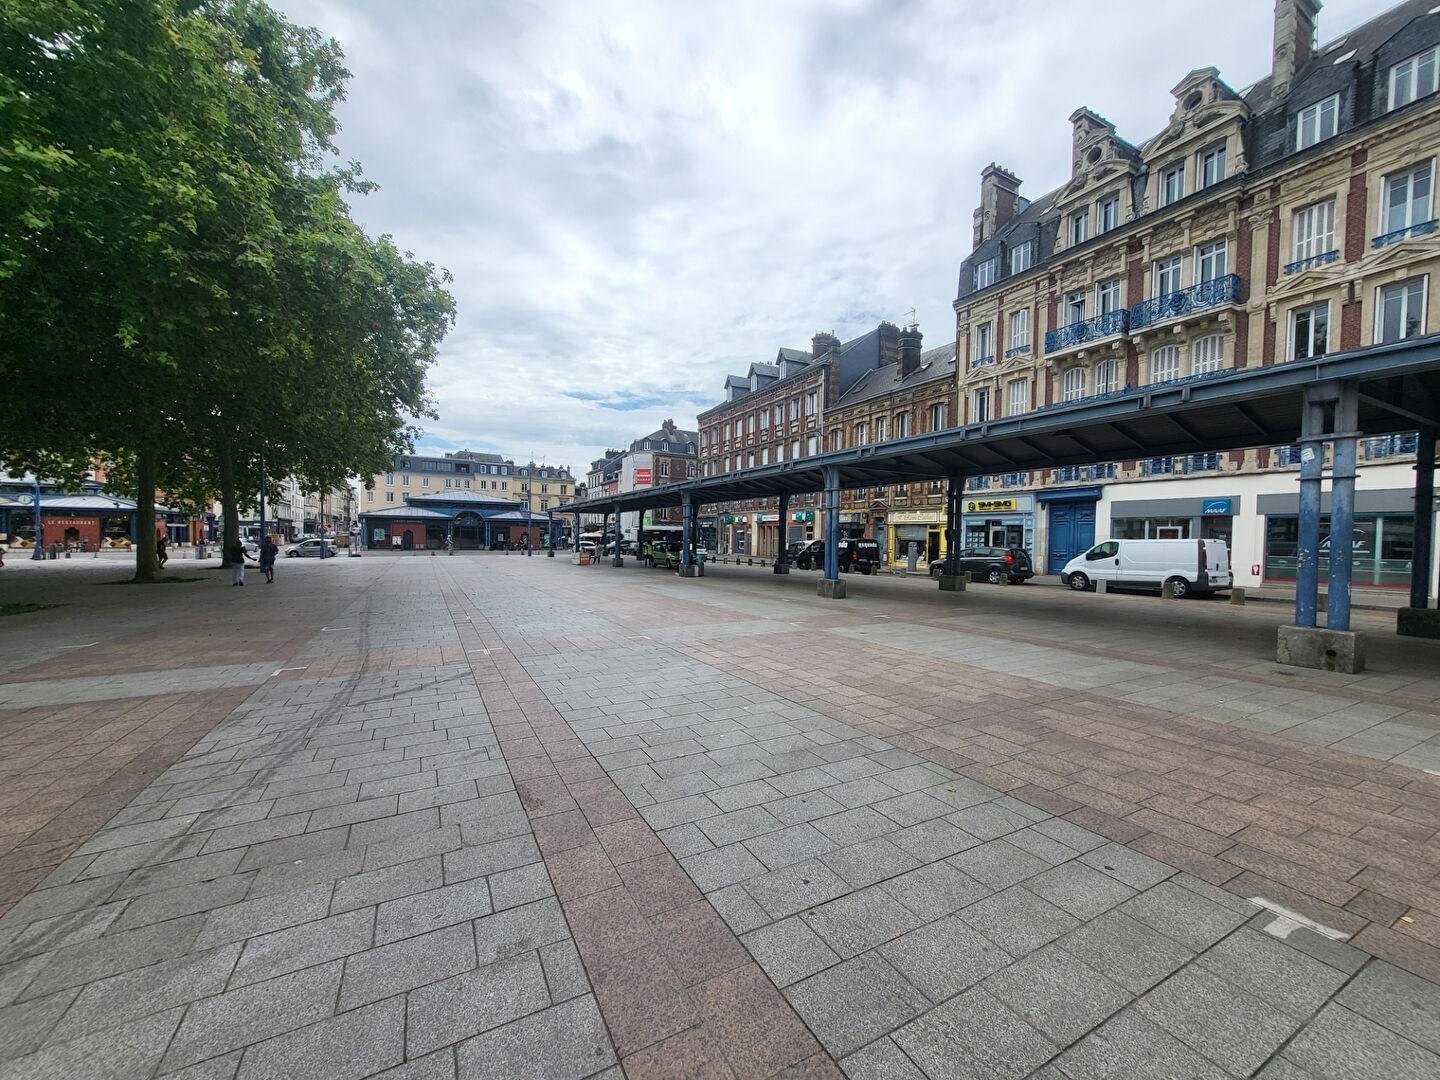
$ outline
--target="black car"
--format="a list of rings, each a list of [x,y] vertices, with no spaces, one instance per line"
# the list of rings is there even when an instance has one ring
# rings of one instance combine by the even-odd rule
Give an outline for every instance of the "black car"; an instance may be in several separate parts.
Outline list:
[[[838,541],[840,570],[846,573],[854,571],[869,575],[875,573],[881,562],[878,541],[868,538],[843,538]],[[816,569],[824,570],[825,540],[814,540],[795,551],[792,557],[793,565],[800,570]]]
[[[1029,555],[1023,548],[1009,547],[976,547],[962,549],[956,552],[957,565],[955,573],[969,572],[972,580],[983,580],[997,585],[1007,578],[1011,584],[1019,584],[1034,576],[1033,566]],[[938,560],[929,564],[931,577],[939,577],[946,573],[947,561]]]

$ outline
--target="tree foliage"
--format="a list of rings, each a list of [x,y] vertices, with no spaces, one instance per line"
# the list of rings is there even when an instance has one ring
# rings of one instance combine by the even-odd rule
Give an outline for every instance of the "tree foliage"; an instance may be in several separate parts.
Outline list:
[[[144,530],[157,486],[174,497],[199,501],[264,453],[273,476],[295,475],[312,488],[336,486],[357,470],[372,473],[410,440],[407,418],[428,415],[423,376],[454,316],[446,275],[397,251],[388,238],[370,239],[351,221],[345,199],[368,191],[356,166],[334,164],[335,111],[348,76],[338,46],[253,0],[0,0],[0,181],[0,380],[0,448],[5,466],[73,479],[97,461],[109,462],[116,484],[133,483]],[[136,575],[154,577],[152,545],[141,543]]]

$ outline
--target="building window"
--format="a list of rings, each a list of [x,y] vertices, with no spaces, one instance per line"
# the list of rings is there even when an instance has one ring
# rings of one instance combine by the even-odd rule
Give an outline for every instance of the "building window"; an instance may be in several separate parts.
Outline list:
[[[1222,145],[1199,152],[1197,156],[1197,190],[1210,187],[1224,179],[1226,175],[1226,148]]]
[[[1030,309],[1026,308],[1012,312],[1009,317],[1009,346],[1007,353],[1011,351],[1028,349],[1031,345],[1030,334]]]
[[[1067,402],[1082,399],[1085,395],[1085,370],[1078,365],[1066,370],[1062,378],[1062,400]]]
[[[1154,287],[1152,291],[1154,296],[1158,298],[1180,291],[1182,287],[1182,276],[1183,260],[1179,255],[1155,262],[1152,277]]]
[[[854,446],[860,446],[865,445],[868,441],[868,424],[864,422],[860,422],[855,425],[854,432]]]
[[[1296,149],[1301,150],[1334,136],[1338,130],[1338,109],[1339,99],[1337,93],[1300,111],[1297,118],[1296,141]]]
[[[409,486],[410,480],[410,474],[403,474],[401,480],[402,486]]]
[[[366,502],[373,502],[375,493],[372,489],[367,489],[366,494]]]
[[[1120,379],[1121,371],[1119,359],[1109,358],[1099,363],[1096,367],[1096,394],[1110,394],[1118,392],[1121,388],[1121,383]]]
[[[784,406],[781,404],[776,404],[773,409],[774,421],[775,426],[778,430],[783,425],[784,419]]]
[[[1065,325],[1073,325],[1083,323],[1086,319],[1086,296],[1083,290],[1067,294],[1065,301]]]
[[[1032,265],[1033,253],[1033,244],[1028,242],[1011,249],[1011,274],[1017,274],[1027,269]]]
[[[910,428],[910,413],[906,412],[895,414],[894,421],[895,438],[899,439],[908,437],[911,433]]]
[[[662,458],[659,463],[659,475],[662,477],[670,477],[670,459],[666,458]],[[548,485],[541,485],[542,494],[548,492]]]
[[[385,485],[394,485],[394,477],[393,473],[387,473],[385,476]]]
[[[1177,164],[1162,171],[1160,178],[1159,205],[1165,206],[1175,202],[1182,198],[1184,194],[1184,164]]]
[[[386,497],[385,500],[388,503],[394,503],[394,491],[387,491],[385,494]]]
[[[1028,380],[1021,379],[1009,382],[1007,414],[1011,417],[1023,414],[1029,411],[1029,387]]]
[[[789,420],[793,423],[799,422],[800,417],[800,400],[798,396],[789,400]]]
[[[1119,223],[1119,217],[1120,201],[1118,196],[1112,196],[1100,201],[1097,205],[1097,233],[1107,232],[1117,227]]]
[[[1291,312],[1290,323],[1291,346],[1290,360],[1300,360],[1324,355],[1328,350],[1328,303],[1296,309]]]
[[[1227,275],[1227,242],[1223,239],[1198,247],[1197,253],[1198,281],[1202,283],[1213,281]]]
[[[930,430],[937,431],[944,429],[947,425],[947,406],[944,402],[932,404],[929,408],[929,414]]]
[[[815,417],[818,413],[818,395],[816,391],[811,391],[806,394],[805,402],[806,416]]]
[[[998,259],[993,257],[975,267],[974,273],[975,289],[979,290],[994,284],[998,275]]]
[[[972,365],[979,364],[992,359],[994,355],[993,344],[993,324],[986,322],[976,326],[974,332],[974,356],[972,360]]]
[[[991,420],[990,401],[990,391],[987,387],[974,391],[972,402],[972,423],[983,423]]]
[[[1419,335],[1424,330],[1425,279],[1421,278],[1383,287],[1379,291],[1379,300],[1377,307],[1376,343],[1392,342]]]
[[[1402,61],[1391,68],[1389,83],[1389,108],[1394,109],[1437,91],[1437,61],[1440,57],[1440,47],[1432,47],[1426,51]]]
[[[834,451],[839,450],[843,448],[843,433],[841,429],[837,428],[830,430],[828,438],[829,446],[829,450]]]
[[[1089,222],[1088,209],[1082,209],[1071,214],[1069,220],[1069,245],[1073,246],[1085,242],[1089,235]]]
[[[1178,345],[1166,345],[1155,349],[1150,355],[1150,362],[1151,382],[1156,383],[1171,381],[1180,377],[1180,363],[1181,351]]]
[[[1219,471],[1221,467],[1220,454],[1212,452],[1188,454],[1184,459],[1184,469],[1188,473]]]
[[[883,442],[888,440],[889,436],[888,418],[882,416],[874,419],[873,424],[876,442]]]
[[[1331,251],[1334,247],[1334,200],[1332,199],[1297,210],[1293,217],[1293,259],[1298,262],[1315,258]]]
[[[1112,313],[1120,309],[1121,305],[1121,282],[1119,278],[1115,278],[1097,285],[1097,314],[1104,315]]]
[[[818,435],[810,435],[807,440],[806,453],[812,456],[818,453],[819,449]]]
[[[1223,339],[1221,335],[1215,334],[1196,339],[1191,346],[1192,357],[1191,372],[1195,375],[1205,374],[1220,370],[1223,364]]]
[[[1433,164],[1428,162],[1420,166],[1386,177],[1383,184],[1381,214],[1382,234],[1400,231],[1431,220],[1433,189]]]
[[[801,455],[801,443],[799,439],[796,439],[791,442],[790,451],[791,460],[797,460]]]

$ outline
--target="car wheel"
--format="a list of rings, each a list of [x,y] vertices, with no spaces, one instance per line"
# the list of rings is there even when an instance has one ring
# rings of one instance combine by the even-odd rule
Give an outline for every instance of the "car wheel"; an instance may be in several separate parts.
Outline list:
[[[997,585],[1001,583],[1002,578],[1006,575],[997,567],[991,567],[987,573],[987,581],[991,584]]]
[[[1088,591],[1090,587],[1090,581],[1084,573],[1076,572],[1071,575],[1068,584],[1072,591]]]
[[[1173,577],[1166,582],[1173,587],[1173,594],[1176,599],[1182,599],[1191,595],[1192,591],[1190,583],[1182,577]]]
[[[297,557],[299,553],[293,550],[286,553],[288,557]]]

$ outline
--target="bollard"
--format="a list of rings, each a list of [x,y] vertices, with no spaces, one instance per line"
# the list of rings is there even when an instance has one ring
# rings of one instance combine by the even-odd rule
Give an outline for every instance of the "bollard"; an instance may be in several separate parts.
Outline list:
[[[1107,593],[1107,583],[1103,580],[1098,580],[1094,582],[1094,590],[1097,595]]]
[[[1229,604],[1237,606],[1244,606],[1246,601],[1246,592],[1244,587],[1232,587],[1229,600]]]
[[[1162,599],[1170,600],[1175,598],[1175,592],[1173,582],[1167,580],[1162,586],[1161,595]]]

